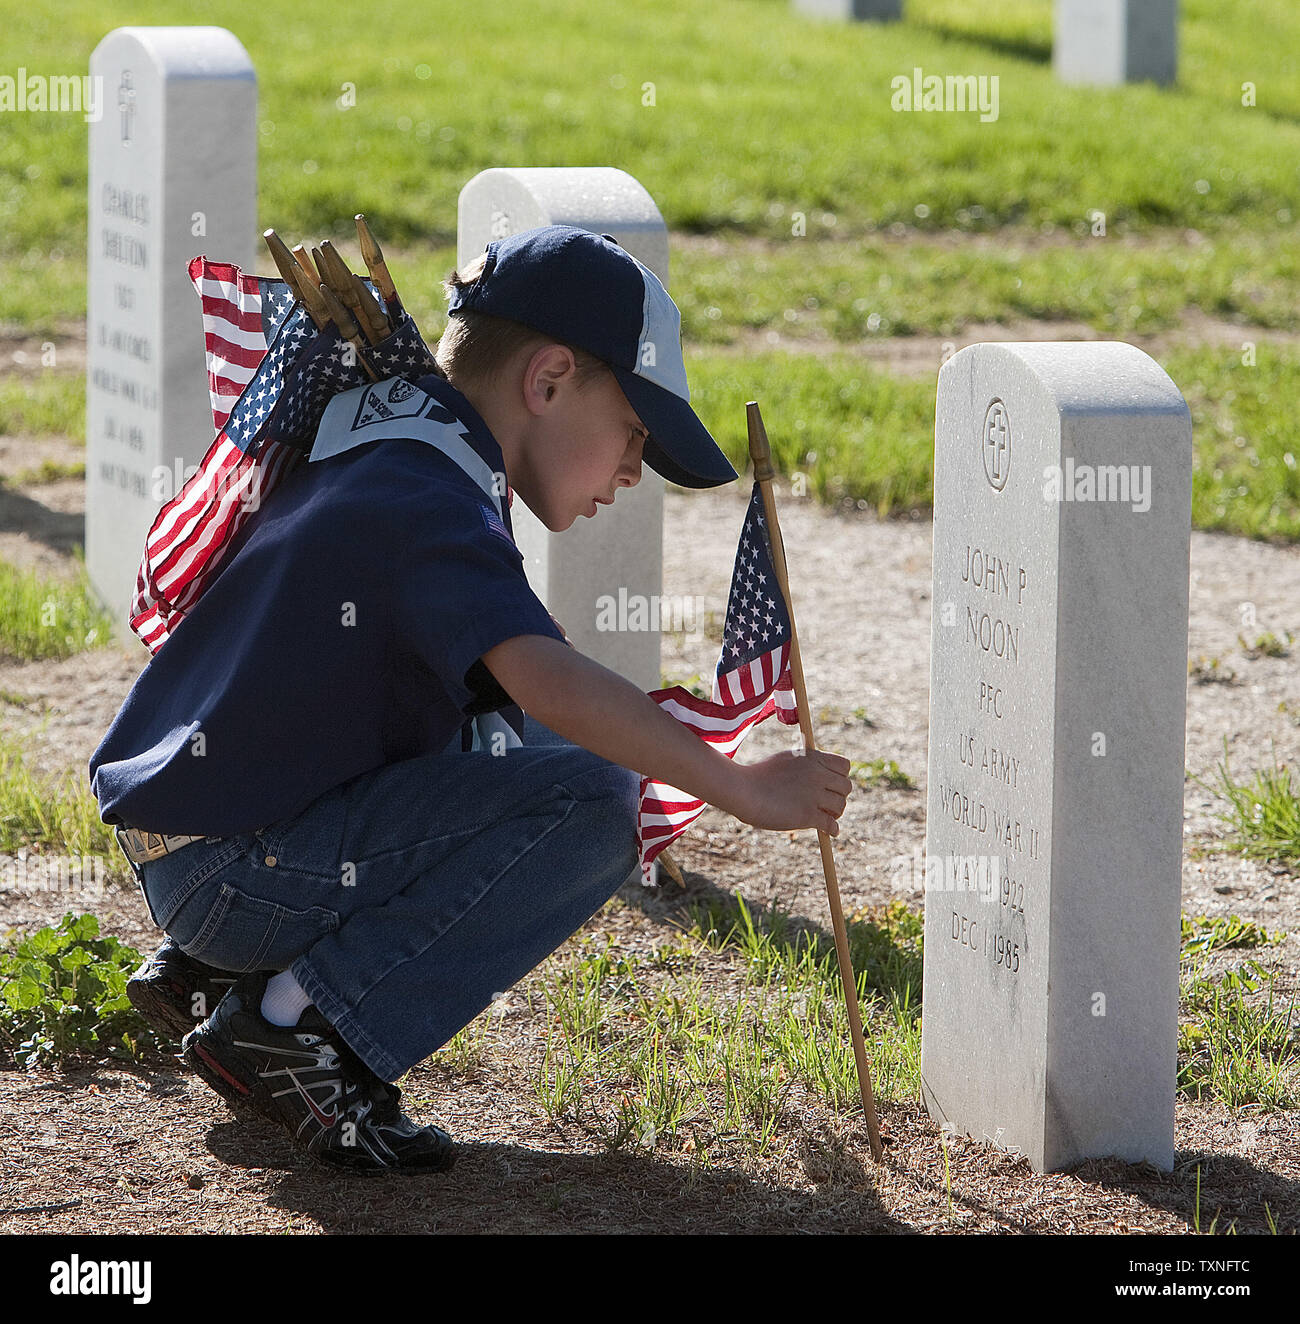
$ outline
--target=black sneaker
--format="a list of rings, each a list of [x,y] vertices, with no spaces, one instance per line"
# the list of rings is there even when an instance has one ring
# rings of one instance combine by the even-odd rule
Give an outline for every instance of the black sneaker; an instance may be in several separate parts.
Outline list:
[[[126,993],[133,1006],[156,1032],[166,1037],[179,1040],[210,1016],[239,975],[209,966],[190,957],[169,938],[133,974],[126,984]]]
[[[184,1037],[181,1054],[207,1083],[232,1104],[244,1104],[288,1130],[295,1144],[331,1165],[360,1172],[444,1171],[452,1166],[455,1155],[453,1139],[438,1127],[417,1125],[399,1111],[400,1090],[372,1073],[313,1005],[305,1009],[295,1027],[279,1027],[264,1020],[259,1010],[271,972],[261,971],[241,976],[208,1020]]]

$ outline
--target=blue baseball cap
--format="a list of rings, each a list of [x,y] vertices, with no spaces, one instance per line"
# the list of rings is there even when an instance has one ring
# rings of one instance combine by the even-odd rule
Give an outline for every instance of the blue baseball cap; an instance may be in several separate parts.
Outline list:
[[[607,234],[599,235],[576,226],[555,225],[535,228],[489,243],[482,276],[468,288],[455,290],[449,305],[449,316],[465,311],[480,312],[516,321],[594,355],[609,365],[626,397],[650,434],[643,447],[643,461],[666,479],[683,487],[708,488],[732,481],[739,476],[692,409],[681,349],[679,310],[657,277]]]

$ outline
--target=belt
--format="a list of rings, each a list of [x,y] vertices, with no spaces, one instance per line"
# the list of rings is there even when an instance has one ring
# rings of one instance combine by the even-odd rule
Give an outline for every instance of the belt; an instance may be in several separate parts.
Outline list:
[[[201,834],[197,835],[158,834],[131,827],[114,827],[113,831],[119,845],[130,862],[140,864],[157,858],[197,841],[210,839]]]

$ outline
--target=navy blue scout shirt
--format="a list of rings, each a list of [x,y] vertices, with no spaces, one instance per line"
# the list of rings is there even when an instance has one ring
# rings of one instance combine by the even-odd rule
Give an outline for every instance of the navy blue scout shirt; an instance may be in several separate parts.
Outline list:
[[[235,539],[216,578],[142,672],[89,763],[91,782],[104,821],[167,834],[235,835],[296,815],[329,789],[381,765],[444,750],[469,717],[511,703],[478,658],[497,644],[522,633],[564,637],[528,584],[519,553],[481,488],[445,454],[419,439],[383,438],[292,470]],[[494,473],[505,472],[501,450],[477,412],[448,382],[430,375],[418,383],[466,425],[462,434]]]

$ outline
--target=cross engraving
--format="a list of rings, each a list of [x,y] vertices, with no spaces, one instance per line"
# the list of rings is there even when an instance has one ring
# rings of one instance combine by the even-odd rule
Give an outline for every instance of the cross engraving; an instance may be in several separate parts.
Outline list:
[[[990,485],[999,491],[1004,487],[1009,470],[1010,458],[1011,435],[1005,407],[1001,400],[993,400],[986,413],[983,434],[984,468]]]
[[[132,121],[135,111],[135,91],[132,85],[132,76],[130,70],[124,70],[118,91],[119,95],[118,107],[121,113],[121,140],[124,145],[129,145],[132,141]]]

